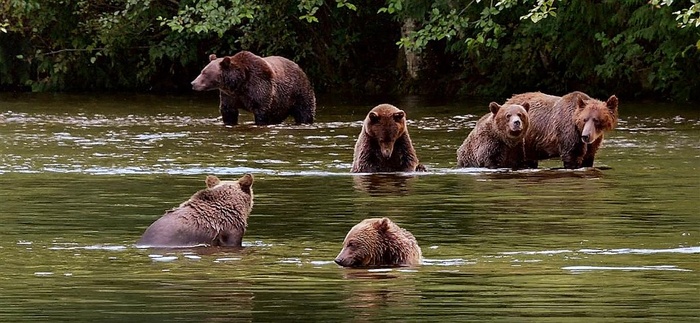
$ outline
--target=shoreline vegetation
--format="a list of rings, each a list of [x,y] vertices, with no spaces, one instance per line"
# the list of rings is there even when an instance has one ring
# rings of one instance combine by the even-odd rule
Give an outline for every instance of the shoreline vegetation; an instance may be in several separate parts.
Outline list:
[[[318,93],[417,94],[462,97],[478,96],[506,98],[515,93],[534,91],[558,94],[579,90],[596,97],[606,97],[612,94],[627,98],[696,101],[700,98],[696,86],[700,82],[700,6],[697,1],[647,0],[621,1],[482,1],[448,1],[388,0],[383,2],[338,0],[287,0],[265,3],[249,0],[212,0],[190,1],[160,0],[107,0],[85,1],[5,0],[0,3],[0,91],[127,91],[176,92],[191,91],[190,83],[205,65],[209,54],[232,55],[242,50],[249,50],[261,56],[280,55],[297,62],[308,75]]]

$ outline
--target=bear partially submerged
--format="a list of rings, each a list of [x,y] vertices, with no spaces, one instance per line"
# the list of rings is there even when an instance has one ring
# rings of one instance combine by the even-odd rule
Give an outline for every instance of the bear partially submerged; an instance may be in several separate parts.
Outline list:
[[[560,156],[563,163],[564,168],[571,169],[593,166],[595,156],[602,143],[605,132],[615,128],[618,121],[618,98],[614,95],[610,96],[605,102],[589,97],[586,93],[576,91],[560,97],[549,95],[538,92],[533,92],[515,95],[504,104],[520,104],[529,103],[530,128],[525,137],[525,156],[528,167],[536,168],[539,160],[547,159]]]
[[[529,126],[529,119],[528,115],[529,105],[526,101],[522,105],[514,104],[508,104],[501,106],[492,101],[489,105],[491,113],[484,115],[477,123],[475,127],[469,134],[457,151],[458,167],[511,168],[516,169],[524,167],[525,156],[523,141]]]
[[[334,261],[339,265],[346,267],[362,268],[413,266],[419,265],[422,260],[422,253],[414,236],[408,231],[400,227],[388,218],[373,218],[364,220],[352,228],[345,237],[342,249]]]
[[[297,124],[312,124],[315,118],[316,104],[315,95],[311,84],[303,70],[291,60],[278,56],[260,57],[248,51],[242,51],[234,55],[218,58],[213,54],[209,56],[210,61],[197,78],[191,83],[194,90],[201,91],[214,90],[218,89],[220,93],[220,111],[225,125],[234,125],[238,124],[239,108],[254,113],[255,125],[279,124],[291,115]]]
[[[201,245],[240,247],[247,225],[247,220],[252,210],[253,205],[252,174],[246,174],[236,181],[221,181],[216,176],[210,175],[206,178],[206,188],[195,193],[190,199],[179,206],[167,212],[147,228],[138,242],[136,246],[153,247],[185,247]]]
[[[373,108],[367,115],[364,121],[363,126],[355,145],[352,168],[352,173],[397,172],[404,172],[421,171],[426,169],[419,162],[407,129],[405,112],[389,104],[382,104]]]

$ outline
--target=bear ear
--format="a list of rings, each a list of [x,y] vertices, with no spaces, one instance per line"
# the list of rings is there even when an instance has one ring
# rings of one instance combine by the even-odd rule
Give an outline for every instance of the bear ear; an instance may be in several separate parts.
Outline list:
[[[609,110],[613,111],[613,112],[617,110],[618,106],[618,98],[614,95],[612,95],[606,102],[606,104]]]
[[[211,188],[219,184],[220,183],[220,179],[217,177],[213,175],[208,175],[205,181],[207,188]]]
[[[242,190],[248,193],[250,192],[250,187],[252,186],[254,179],[253,180],[253,175],[248,173],[249,174],[246,174],[238,180],[238,184],[239,184]]]
[[[525,110],[529,112],[530,106],[531,105],[527,102],[524,102],[522,105],[522,106]]]
[[[368,114],[369,119],[371,123],[375,123],[379,122],[380,118],[380,117],[376,112],[372,111]]]
[[[225,56],[220,63],[221,68],[226,69],[230,67],[231,65],[231,60],[229,56]]]
[[[577,103],[577,109],[584,109],[586,105],[585,104],[584,100],[582,96],[578,95],[577,98],[576,105]]]
[[[405,117],[405,112],[402,110],[398,111],[400,112],[395,112],[393,115],[393,117],[396,122],[398,122],[402,121]]]
[[[374,223],[374,227],[379,233],[383,233],[387,231],[389,228],[391,221],[389,218],[385,217]]]
[[[501,107],[498,103],[494,102],[492,102],[489,104],[489,108],[490,112],[494,114],[494,115],[499,111]]]
[[[209,56],[209,60],[210,62],[216,59],[217,59],[216,54],[210,54]]]

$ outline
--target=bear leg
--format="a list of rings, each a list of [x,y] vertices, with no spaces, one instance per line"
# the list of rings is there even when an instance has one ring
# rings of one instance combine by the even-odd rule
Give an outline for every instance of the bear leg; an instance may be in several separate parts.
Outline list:
[[[582,167],[593,167],[595,156],[599,147],[601,146],[602,142],[602,135],[599,139],[592,143],[588,145],[585,155],[583,156]]]
[[[237,125],[238,123],[239,112],[238,109],[238,101],[235,97],[228,95],[221,91],[220,92],[220,111],[224,125],[229,126]]]
[[[296,96],[295,100],[295,104],[291,107],[290,113],[295,120],[296,124],[311,124],[314,122],[316,106],[315,102],[315,98],[312,94],[310,95],[301,90]],[[313,89],[309,91],[313,94]]]
[[[294,119],[296,124],[312,124],[314,121],[314,115],[308,112],[308,108],[303,107],[299,106],[297,106],[292,109],[291,114],[292,115]]]
[[[239,112],[237,109],[233,109],[227,108],[222,107],[220,110],[222,118],[224,125],[229,126],[237,125],[238,123]]]
[[[567,152],[562,154],[561,158],[566,169],[573,169],[582,168],[583,154],[578,154],[570,152]]]

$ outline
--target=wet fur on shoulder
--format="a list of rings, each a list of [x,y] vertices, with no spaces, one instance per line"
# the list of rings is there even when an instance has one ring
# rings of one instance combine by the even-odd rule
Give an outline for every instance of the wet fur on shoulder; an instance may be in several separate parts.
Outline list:
[[[252,174],[247,174],[236,181],[221,181],[215,176],[209,175],[205,181],[207,188],[196,192],[192,197],[175,208],[170,210],[148,227],[136,245],[142,246],[159,247],[184,247],[205,244],[215,246],[225,246],[240,247],[247,225],[247,220],[252,210],[253,204],[253,193],[252,189],[253,179]]]
[[[505,103],[519,103],[530,102],[530,129],[525,138],[525,150],[528,167],[537,167],[537,161],[557,157],[561,157],[565,168],[573,169],[583,167],[592,167],[596,153],[603,141],[604,133],[616,128],[618,118],[618,98],[614,95],[610,96],[605,102],[590,97],[585,93],[576,91],[560,97],[534,92],[515,95]]]
[[[408,231],[400,227],[388,218],[373,218],[364,220],[352,228],[345,237],[342,249],[335,259],[336,263],[344,267],[363,268],[413,266],[419,265],[422,260],[422,253],[414,236]]]
[[[407,128],[405,112],[389,104],[382,104],[373,108],[367,115],[364,121],[363,126],[355,145],[352,169],[352,173],[397,172],[408,172],[424,170],[424,166],[420,165]]]

